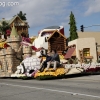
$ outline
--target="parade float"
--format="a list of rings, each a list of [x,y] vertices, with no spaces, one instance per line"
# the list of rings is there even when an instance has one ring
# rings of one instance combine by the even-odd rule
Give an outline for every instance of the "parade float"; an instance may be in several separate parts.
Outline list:
[[[68,49],[64,56],[60,54],[60,58],[61,62],[60,66],[58,67],[56,71],[52,71],[52,68],[51,68],[46,72],[45,68],[43,72],[41,72],[39,71],[41,64],[39,59],[38,56],[37,56],[35,51],[34,50],[34,55],[33,55],[30,57],[28,57],[21,62],[19,66],[17,66],[17,69],[15,73],[11,75],[12,78],[16,77],[18,78],[25,79],[32,78],[36,79],[41,80],[51,79],[64,78],[70,75],[74,75],[79,74],[79,75],[84,74],[89,74],[100,73],[100,63],[95,63],[90,60],[91,61],[85,61],[85,57],[83,62],[82,62],[77,59],[71,59],[77,54],[74,52],[76,52],[75,48],[77,47],[74,43],[74,45],[71,45],[67,47]],[[29,47],[30,46],[31,48],[32,44],[31,46],[28,40],[26,41],[25,39],[22,41],[23,47],[24,45]],[[42,57],[43,60],[45,60],[45,57]],[[41,53],[41,50],[43,50],[42,48],[39,52]],[[42,56],[42,54],[39,55]],[[71,56],[72,58],[70,58]],[[86,60],[88,60],[87,58]],[[68,55],[69,54],[71,55]],[[64,62],[65,61],[67,62]]]
[[[85,73],[99,73],[100,71],[100,63],[94,63],[97,61],[94,61],[95,59],[88,63],[83,60],[85,59],[89,60],[94,58],[95,58],[95,56],[93,52],[92,54],[93,50],[95,52],[94,42],[95,42],[93,38],[89,39],[85,39],[85,41],[88,41],[92,43],[88,45],[86,45],[88,44],[81,39],[69,42],[68,46],[67,47],[66,41],[67,39],[64,34],[64,29],[63,27],[53,28],[55,29],[49,29],[50,27],[41,31],[38,36],[38,37],[29,38],[27,37],[20,37],[17,32],[14,26],[14,24],[12,30],[10,34],[7,38],[5,41],[5,39],[1,39],[0,42],[0,77],[8,77],[25,79],[32,78],[41,80],[50,79],[64,78],[69,75],[72,75]],[[45,68],[43,72],[40,72],[39,70],[41,65],[39,56],[41,56],[41,58],[44,62],[45,59],[46,58],[41,55],[41,51],[45,55],[47,50],[53,50],[51,49],[56,49],[59,55],[61,62],[60,66],[58,67],[56,71],[52,71],[52,68],[50,68],[46,73]],[[84,48],[89,48],[90,52],[90,54],[88,50],[87,54],[90,56],[86,57],[86,53],[85,51],[85,56],[84,56]],[[63,50],[67,51],[62,54]],[[78,58],[78,61],[75,60],[75,58]],[[45,43],[42,41],[46,40],[46,42]],[[47,33],[52,31],[52,33]],[[78,42],[74,42],[76,41],[80,41]],[[43,33],[48,32],[45,34]],[[78,43],[79,43],[81,44],[79,45]],[[44,37],[46,36],[47,38]],[[41,42],[40,40],[41,38]],[[85,49],[87,50],[89,49]],[[79,51],[81,50],[81,52]],[[82,44],[84,45],[81,45]],[[91,54],[93,55],[90,55]]]
[[[79,75],[84,74],[90,74],[99,73],[100,71],[100,63],[96,63],[88,61],[85,61],[85,58],[84,61],[85,62],[78,61],[78,59],[73,59],[69,57],[73,56],[72,57],[76,55],[75,51],[76,52],[75,48],[78,47],[74,45],[76,44],[72,45],[71,45],[66,48],[69,48],[66,53],[65,55],[61,55],[60,53],[61,66],[58,67],[56,71],[52,71],[52,68],[51,68],[46,72],[45,68],[43,72],[41,72],[39,71],[40,67],[41,66],[40,61],[37,55],[36,56],[36,52],[34,52],[34,55],[23,60],[19,66],[17,66],[17,69],[15,73],[11,75],[12,78],[17,77],[17,78],[26,79],[32,78],[36,79],[41,80],[51,79],[64,78],[70,75],[74,75],[79,74]],[[27,40],[25,43],[25,38],[23,42],[22,40],[23,45],[31,46]],[[45,57],[41,57],[43,58],[44,61],[45,59]],[[69,54],[71,53],[71,55],[67,55]],[[66,61],[64,64],[64,60]],[[59,34],[59,33],[60,32],[56,33]],[[39,55],[42,56],[41,54]],[[65,58],[70,58],[68,59]],[[54,32],[53,34],[55,34]],[[40,52],[41,50],[38,52]],[[70,61],[71,59],[71,63]]]
[[[13,78],[17,78],[15,77],[19,78],[24,79],[32,78],[40,80],[55,79],[61,78],[65,78],[70,75],[76,75],[76,74],[80,75],[85,74],[89,74],[100,73],[100,63],[93,63],[89,64],[91,63],[87,64],[84,63],[80,64],[62,64],[59,68],[58,67],[56,71],[53,71],[53,70],[51,67],[47,72],[44,68],[44,71],[42,72],[39,71],[40,65],[38,60],[37,59],[39,58],[30,57],[32,58],[28,58],[22,62],[24,62],[24,66],[22,63],[18,66],[17,67],[17,71],[13,74],[10,76]],[[30,59],[34,59],[34,63],[32,60]],[[37,66],[36,63],[36,62],[38,62]],[[31,66],[33,65],[34,67]]]

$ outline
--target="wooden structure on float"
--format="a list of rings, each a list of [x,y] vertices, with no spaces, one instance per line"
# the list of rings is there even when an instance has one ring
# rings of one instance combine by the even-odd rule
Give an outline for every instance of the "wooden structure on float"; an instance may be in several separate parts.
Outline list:
[[[27,37],[29,37],[28,30],[29,26],[27,22],[23,20],[17,15],[15,16],[11,19],[9,20],[4,19],[6,18],[2,18],[2,20],[0,20],[0,22],[1,26],[3,21],[4,21],[8,23],[12,31],[13,23],[15,27],[17,32],[18,32],[19,35],[23,34],[24,35]]]
[[[50,37],[48,39],[48,50],[52,50],[53,49],[57,50],[58,54],[62,54],[62,51],[65,50],[66,50],[66,41],[67,39],[63,34],[56,30],[57,31],[54,31]]]
[[[87,60],[91,60],[92,62],[93,56],[84,56],[83,54],[83,50],[79,50],[80,62],[83,63],[84,63],[85,58]]]
[[[10,24],[11,29],[13,27],[13,23],[19,35],[24,34],[27,36],[28,36],[28,30],[29,26],[27,22],[22,20],[21,19],[19,16],[15,16],[12,20],[12,22]]]

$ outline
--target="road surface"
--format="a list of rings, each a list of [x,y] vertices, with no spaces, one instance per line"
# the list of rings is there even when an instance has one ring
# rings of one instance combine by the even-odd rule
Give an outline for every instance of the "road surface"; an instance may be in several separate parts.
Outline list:
[[[100,100],[100,75],[93,75],[95,76],[90,76],[78,77],[55,80],[48,80],[44,81],[34,80],[30,80],[12,79],[0,79],[0,100]]]

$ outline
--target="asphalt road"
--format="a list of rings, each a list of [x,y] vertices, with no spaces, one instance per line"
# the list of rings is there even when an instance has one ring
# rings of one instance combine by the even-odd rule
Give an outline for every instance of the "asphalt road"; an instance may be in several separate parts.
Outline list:
[[[36,80],[29,80],[11,79],[0,79],[0,100],[100,100],[100,75],[96,75],[94,76],[87,76],[75,78],[71,78],[55,80],[40,81]]]

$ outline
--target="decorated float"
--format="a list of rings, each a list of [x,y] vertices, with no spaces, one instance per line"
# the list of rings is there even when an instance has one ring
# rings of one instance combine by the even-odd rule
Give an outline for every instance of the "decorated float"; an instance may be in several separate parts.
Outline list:
[[[16,72],[10,76],[14,78],[15,77],[24,79],[31,78],[42,80],[47,79],[51,79],[64,78],[69,75],[81,74],[94,73],[100,72],[100,64],[98,63],[93,63],[93,62],[86,64],[87,63],[83,62],[84,63],[75,61],[70,62],[70,60],[73,60],[69,57],[74,57],[76,53],[76,45],[74,44],[70,46],[66,46],[66,37],[60,32],[54,29],[52,33],[52,34],[45,33],[48,29],[44,29],[44,30],[40,32],[38,37],[32,43],[29,38],[23,38],[21,43],[23,46],[24,47],[31,47],[35,54],[29,57],[25,57],[27,58],[23,60],[17,68]],[[52,68],[50,68],[47,72],[45,68],[43,72],[41,72],[39,70],[41,65],[39,56],[43,56],[41,54],[41,50],[43,54],[46,54],[46,50],[51,50],[51,48],[57,49],[58,53],[60,57],[61,63],[59,67],[58,67],[56,71],[52,71]],[[66,52],[62,55],[62,51],[66,49],[67,48]],[[45,60],[45,57],[42,57],[43,60]],[[46,40],[46,42],[45,43],[45,38]],[[51,30],[47,31],[49,32]],[[46,37],[47,37],[48,37],[47,40]],[[41,43],[40,41],[41,38]],[[53,39],[53,43],[52,41]]]
[[[66,39],[67,39],[64,35],[64,29],[62,26],[58,27],[59,26],[53,27],[49,27],[42,30],[38,35],[38,37],[29,38],[23,37],[20,40],[20,36],[17,34],[14,25],[11,33],[7,40],[3,39],[0,40],[0,57],[4,59],[0,59],[0,69],[3,70],[4,74],[6,71],[8,75],[10,72],[10,77],[15,78],[20,78],[24,79],[31,78],[42,80],[46,79],[50,79],[63,78],[67,76],[68,75],[72,75],[85,73],[99,73],[100,71],[100,63],[97,63],[91,62],[87,64],[85,63],[79,63],[81,64],[74,62],[68,62],[68,61],[71,56],[74,57],[75,57],[75,52],[77,45],[73,45],[68,47],[66,44]],[[54,71],[53,72],[51,67],[47,72],[45,68],[43,72],[38,71],[40,70],[42,62],[41,64],[40,62],[41,60],[45,61],[45,57],[42,56],[41,53],[46,54],[46,50],[51,50],[52,48],[57,50],[60,57],[61,62],[59,67]],[[66,50],[66,52],[62,54],[63,50]],[[22,58],[22,60],[20,56],[24,56]],[[5,64],[8,63],[8,65]],[[17,55],[18,57],[15,56]],[[73,42],[72,44],[74,44]],[[67,51],[66,49],[67,47]],[[20,58],[20,62],[19,60]],[[70,54],[72,55],[69,55]],[[66,59],[67,58],[69,59]],[[6,65],[3,65],[4,64]],[[5,68],[7,69],[4,69]]]
[[[40,61],[37,57],[33,56],[34,57],[27,58],[24,60],[22,62],[18,67],[17,65],[17,70],[14,75],[13,73],[12,75],[10,76],[14,78],[15,77],[16,77],[24,79],[25,78],[31,78],[29,77],[41,80],[50,79],[64,78],[68,76],[68,75],[83,74],[87,74],[100,73],[100,63],[94,63],[84,64],[86,63],[78,64],[60,64],[62,65],[58,68],[56,69],[58,70],[54,71],[53,70],[51,67],[47,72],[44,68],[44,71],[42,72],[39,71],[41,64],[40,66]]]

